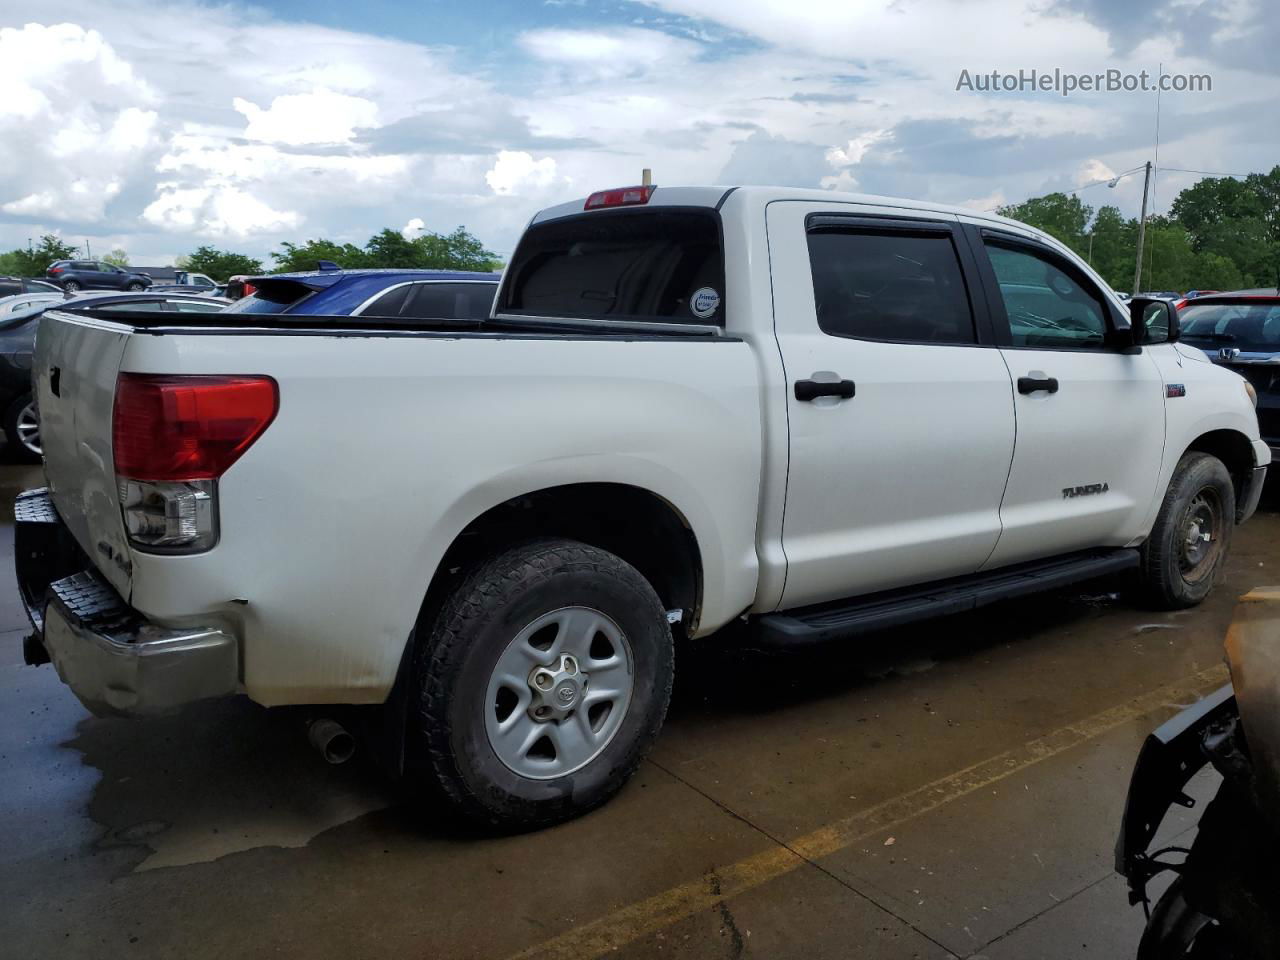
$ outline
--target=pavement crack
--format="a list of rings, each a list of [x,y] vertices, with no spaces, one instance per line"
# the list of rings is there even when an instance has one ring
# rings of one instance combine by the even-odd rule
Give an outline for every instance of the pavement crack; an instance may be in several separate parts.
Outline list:
[[[722,811],[825,875],[861,899],[894,918],[928,942],[936,946],[948,957],[955,957],[954,953],[945,945],[884,903],[854,886],[848,881],[781,839],[666,766],[651,759],[648,762],[709,801]],[[718,875],[712,870],[710,877],[716,885],[711,888],[714,895],[720,896]],[[722,898],[719,903],[723,916],[731,916]],[[735,952],[735,958],[741,955]]]

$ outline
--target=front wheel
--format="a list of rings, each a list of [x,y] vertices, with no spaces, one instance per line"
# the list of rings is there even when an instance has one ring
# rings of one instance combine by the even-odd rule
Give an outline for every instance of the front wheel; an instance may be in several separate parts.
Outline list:
[[[612,553],[569,540],[542,540],[514,548],[474,569],[445,604],[417,655],[419,742],[423,744],[429,777],[467,817],[501,829],[526,829],[550,825],[582,814],[611,798],[633,773],[658,734],[668,706],[673,676],[673,641],[663,608],[649,581]]]
[[[1161,609],[1180,609],[1198,604],[1208,595],[1225,564],[1235,519],[1235,494],[1232,478],[1221,460],[1207,453],[1189,452],[1178,462],[1151,533],[1142,548],[1141,571],[1144,589],[1149,600]]]
[[[132,282],[128,284],[126,289],[131,292],[139,292],[144,290],[144,285],[140,282]]]

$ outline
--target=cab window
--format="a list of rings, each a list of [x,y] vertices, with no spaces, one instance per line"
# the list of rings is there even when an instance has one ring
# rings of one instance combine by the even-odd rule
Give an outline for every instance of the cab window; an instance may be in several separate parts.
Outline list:
[[[1007,316],[1012,346],[1019,347],[1086,349],[1103,349],[1106,343],[1107,311],[1096,290],[1081,277],[1058,263],[1056,257],[1030,248],[987,240],[986,249]]]

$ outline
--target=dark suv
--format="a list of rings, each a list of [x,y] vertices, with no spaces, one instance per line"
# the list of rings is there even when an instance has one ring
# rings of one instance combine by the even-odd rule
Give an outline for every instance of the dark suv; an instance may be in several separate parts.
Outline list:
[[[1234,370],[1251,383],[1257,394],[1257,412],[1261,436],[1269,445],[1275,458],[1280,458],[1280,289],[1267,288],[1201,296],[1186,302],[1179,311],[1181,340],[1202,350],[1216,363]]]
[[[74,292],[84,289],[107,289],[138,292],[147,289],[153,282],[149,275],[128,270],[106,262],[87,260],[59,260],[51,264],[46,271],[47,277],[67,292]]]

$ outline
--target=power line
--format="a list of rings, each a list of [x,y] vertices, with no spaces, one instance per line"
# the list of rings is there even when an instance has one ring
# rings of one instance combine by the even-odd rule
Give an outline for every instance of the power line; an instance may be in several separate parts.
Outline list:
[[[1196,170],[1182,168],[1162,167],[1161,170],[1168,172],[1177,172],[1216,177],[1245,178],[1253,174],[1232,173]]]

